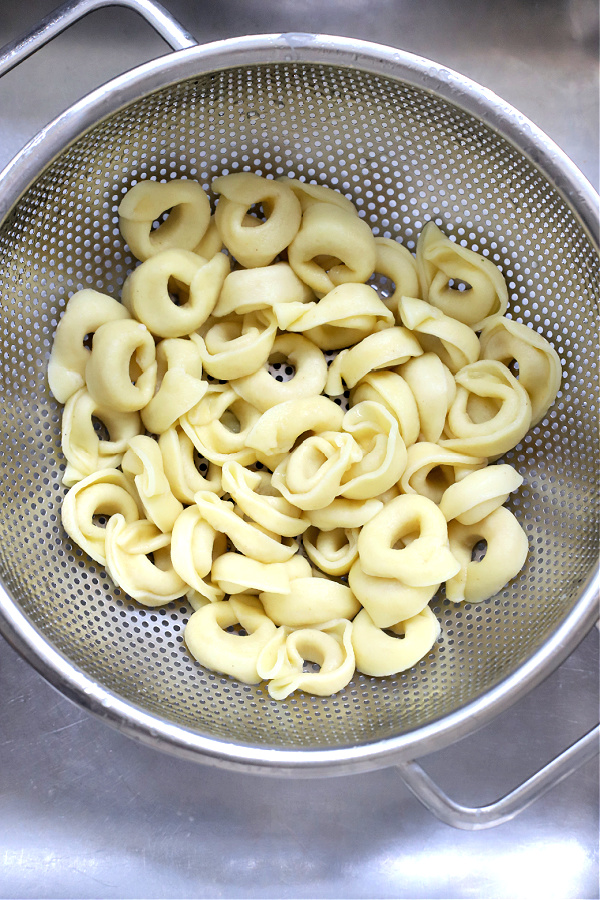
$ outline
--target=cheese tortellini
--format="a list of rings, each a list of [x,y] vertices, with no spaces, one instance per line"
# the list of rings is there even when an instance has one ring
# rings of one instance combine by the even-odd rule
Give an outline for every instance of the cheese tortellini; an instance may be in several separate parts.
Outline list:
[[[416,256],[390,237],[375,236],[350,200],[336,190],[287,177],[272,179],[239,171],[214,179],[214,208],[202,186],[193,180],[140,181],[125,194],[118,209],[121,234],[140,263],[125,279],[120,300],[87,288],[72,295],[57,328],[47,373],[51,392],[65,406],[62,423],[65,496],[61,514],[65,531],[133,600],[152,608],[185,597],[194,610],[183,634],[187,649],[199,664],[251,685],[266,680],[271,698],[282,701],[297,689],[321,696],[343,690],[357,670],[367,677],[386,677],[414,667],[440,640],[440,625],[429,604],[443,584],[448,602],[481,603],[495,596],[524,566],[529,545],[524,530],[504,504],[524,479],[508,463],[491,464],[515,446],[548,411],[560,387],[560,360],[543,336],[506,316],[508,293],[501,271],[483,256],[451,240],[431,221],[418,239]]]

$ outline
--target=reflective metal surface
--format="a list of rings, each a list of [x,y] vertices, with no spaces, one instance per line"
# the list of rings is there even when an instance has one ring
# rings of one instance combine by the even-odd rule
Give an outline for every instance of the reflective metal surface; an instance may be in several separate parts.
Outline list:
[[[275,781],[223,772],[172,760],[120,737],[59,698],[7,648],[0,658],[2,793],[0,836],[3,896],[386,896],[409,897],[516,896],[597,897],[597,791],[592,762],[515,821],[488,835],[458,835],[431,818],[409,795],[393,770],[316,782]],[[269,4],[247,3],[242,18],[235,3],[221,3],[209,34],[202,23],[212,15],[208,5],[172,3],[172,11],[201,40],[246,32],[272,30],[316,30],[345,33],[394,44],[430,56],[479,79],[525,111],[554,137],[594,181],[597,168],[583,162],[598,155],[586,121],[574,124],[573,108],[584,108],[594,123],[596,55],[585,4],[505,4],[475,10],[465,38],[465,17],[438,2],[418,16],[410,4],[372,4],[332,5],[323,11],[302,2],[274,13]],[[511,787],[592,725],[597,695],[597,653],[594,633],[550,680],[480,734],[427,760],[425,767],[465,803],[484,802]],[[162,43],[143,32],[129,14],[110,10],[110,22],[89,19],[42,53],[0,82],[0,108],[13,110],[1,139],[2,164],[18,146],[9,146],[25,116],[28,130],[21,137],[21,144],[54,114],[116,71],[164,51]],[[485,63],[515,52],[512,40],[523,54],[523,64],[531,70],[549,54],[556,70],[563,63],[558,82],[537,82],[537,92],[517,78],[512,95],[493,79],[500,74],[492,63],[486,77]],[[0,40],[8,40],[51,7],[34,3],[18,10]],[[452,58],[458,35],[462,26],[462,58]],[[565,90],[565,71],[580,73]],[[482,71],[469,69],[470,52]],[[78,76],[63,82],[65,68]],[[571,142],[560,141],[559,127]]]

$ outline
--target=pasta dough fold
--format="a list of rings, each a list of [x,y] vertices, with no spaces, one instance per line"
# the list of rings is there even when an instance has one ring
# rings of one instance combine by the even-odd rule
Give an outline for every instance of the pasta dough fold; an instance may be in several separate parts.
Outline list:
[[[485,318],[494,314],[505,315],[508,299],[508,291],[502,273],[492,262],[481,255],[452,241],[432,222],[428,222],[419,236],[416,257],[423,298],[449,316],[472,327]],[[465,290],[457,289],[460,283],[464,284]]]
[[[93,337],[92,350],[86,363],[85,378],[88,391],[96,403],[123,413],[138,411],[145,407],[154,394],[157,370],[154,341],[146,326],[131,319],[125,319],[106,323],[98,328]]]
[[[122,514],[114,514],[109,520],[106,526],[106,564],[109,575],[129,596],[146,606],[153,607],[162,606],[184,595],[188,589],[188,585],[179,576],[171,564],[170,545],[170,536],[163,533],[151,522],[144,520],[127,523]]]

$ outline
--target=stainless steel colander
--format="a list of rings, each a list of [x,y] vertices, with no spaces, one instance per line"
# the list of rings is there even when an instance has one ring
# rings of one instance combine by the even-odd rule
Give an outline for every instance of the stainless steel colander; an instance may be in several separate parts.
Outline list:
[[[597,438],[596,385],[598,261],[598,197],[560,150],[532,124],[490,92],[434,63],[392,49],[345,39],[301,34],[234,39],[200,47],[151,0],[122,0],[145,15],[179,52],[139,67],[89,95],[48,126],[0,175],[0,213],[2,502],[0,513],[0,630],[59,690],[127,733],[182,756],[273,774],[331,774],[397,763],[408,785],[441,817],[461,827],[483,827],[505,819],[594,753],[597,733],[591,733],[513,794],[483,810],[465,810],[443,796],[413,760],[474,730],[516,700],[553,670],[585,635],[597,614]],[[182,603],[144,610],[113,586],[105,572],[67,539],[59,518],[63,495],[59,408],[47,389],[46,366],[56,324],[70,294],[89,286],[116,296],[134,263],[119,233],[117,208],[124,192],[139,178],[194,177],[207,189],[215,176],[243,169],[269,176],[288,174],[343,190],[378,234],[394,237],[412,249],[425,222],[433,219],[456,240],[484,254],[501,267],[510,290],[509,314],[550,338],[563,360],[563,388],[549,413],[506,458],[527,480],[511,505],[530,538],[530,554],[522,575],[484,605],[457,607],[440,599],[431,604],[442,625],[442,637],[429,656],[408,673],[380,680],[357,675],[345,690],[327,699],[297,693],[283,703],[271,700],[264,686],[250,687],[201,668],[187,653],[181,638],[190,609]],[[76,18],[107,1],[86,0],[68,4],[0,58],[0,74]]]

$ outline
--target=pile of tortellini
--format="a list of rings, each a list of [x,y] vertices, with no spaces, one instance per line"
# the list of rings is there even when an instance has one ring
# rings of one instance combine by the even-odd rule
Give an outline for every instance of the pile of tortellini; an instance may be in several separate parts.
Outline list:
[[[376,236],[348,199],[336,190],[287,177],[270,179],[242,171],[214,179],[215,213],[203,188],[195,180],[140,181],[125,194],[119,208],[121,233],[140,263],[126,279],[120,300],[87,288],[72,295],[57,329],[49,365],[49,387],[65,408],[61,425],[67,492],[61,512],[66,533],[130,596],[145,606],[162,606],[185,595],[194,609],[183,636],[190,652],[202,665],[252,685],[266,679],[271,697],[281,700],[297,689],[321,696],[341,690],[357,670],[375,677],[407,670],[431,650],[441,630],[428,604],[442,583],[449,601],[479,603],[493,596],[523,568],[528,548],[526,534],[503,502],[524,480],[509,464],[488,465],[518,444],[554,401],[561,379],[558,355],[539,333],[505,316],[508,294],[502,274],[489,259],[448,239],[432,221],[423,228],[414,256],[396,240]],[[387,297],[373,287],[376,282],[393,285]],[[347,412],[339,398],[349,390]],[[484,541],[483,559],[473,556]]]

